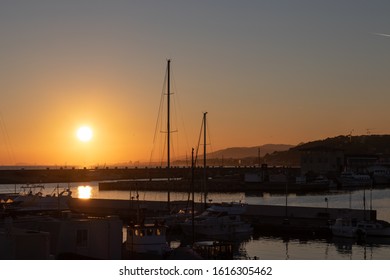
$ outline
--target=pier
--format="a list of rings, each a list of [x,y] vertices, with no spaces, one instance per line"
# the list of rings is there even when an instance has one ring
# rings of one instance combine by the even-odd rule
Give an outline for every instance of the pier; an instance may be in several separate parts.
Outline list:
[[[37,183],[81,182],[96,181],[121,180],[149,180],[167,178],[167,169],[162,167],[104,167],[86,168],[64,167],[52,167],[42,168],[24,167],[16,168],[0,170],[0,184],[14,184]],[[210,178],[238,179],[243,180],[245,173],[258,173],[261,169],[256,166],[208,166],[206,175]],[[170,166],[170,178],[190,179],[191,175],[191,167],[183,166]],[[197,179],[203,178],[204,172],[203,167],[196,167],[194,173]],[[271,173],[279,173],[288,169],[281,167],[268,167],[267,171]],[[288,168],[289,174],[299,174],[299,168]]]
[[[376,210],[366,210],[339,208],[307,207],[289,206],[261,205],[247,205],[247,209],[243,216],[260,232],[266,232],[275,234],[296,233],[315,235],[330,235],[329,226],[336,218],[344,217],[360,219],[367,219],[376,220]],[[102,199],[77,199],[73,198],[70,202],[70,208],[72,211],[96,215],[117,215],[126,221],[134,220],[140,217],[144,219],[151,218],[157,218],[169,213],[166,201],[142,201],[124,200]],[[170,205],[173,211],[185,208],[189,206],[187,201],[172,201]],[[198,212],[203,210],[203,205],[199,203],[195,203],[195,208]]]
[[[166,168],[158,167],[117,167],[111,168],[105,167],[85,168],[63,167],[52,167],[42,168],[23,167],[4,170],[0,170],[0,184],[7,184],[42,183],[73,182],[100,181],[109,180],[121,180],[148,179],[166,178],[167,171]],[[213,177],[230,176],[234,175],[241,176],[247,172],[255,172],[260,169],[257,167],[208,167],[208,176]],[[191,174],[191,167],[174,166],[170,168],[170,174],[171,178],[190,178]],[[196,168],[199,174],[203,174],[203,168]]]

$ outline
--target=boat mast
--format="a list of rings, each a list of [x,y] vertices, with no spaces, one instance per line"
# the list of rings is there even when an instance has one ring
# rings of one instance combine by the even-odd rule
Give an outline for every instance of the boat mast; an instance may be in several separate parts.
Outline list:
[[[364,212],[363,211],[364,217],[364,221],[366,221],[366,188],[364,185],[363,194],[363,210]]]
[[[170,211],[170,189],[169,191],[170,185],[170,131],[171,133],[170,126],[170,94],[171,96],[170,87],[170,59],[168,59],[167,64],[167,169],[168,191],[167,195],[168,205],[168,211]]]
[[[207,113],[206,111],[203,115],[204,133],[203,132],[204,136],[204,159],[203,157],[204,163],[204,189],[204,202],[205,210],[207,207],[207,186],[206,188],[207,182],[207,173],[206,152],[206,117]]]
[[[195,226],[194,222],[195,214],[195,199],[194,180],[194,171],[195,167],[194,160],[194,148],[192,148],[191,167],[191,189],[192,195],[191,214],[192,238],[192,244],[196,243],[195,242]]]

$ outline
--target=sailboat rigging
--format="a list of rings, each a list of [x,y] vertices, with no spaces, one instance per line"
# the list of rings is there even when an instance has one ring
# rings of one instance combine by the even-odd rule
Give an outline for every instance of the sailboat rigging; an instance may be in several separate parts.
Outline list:
[[[170,123],[170,98],[171,94],[170,89],[170,59],[168,59],[167,64],[167,176],[168,184],[167,199],[167,203],[168,211],[170,211],[170,192],[169,188],[170,180],[170,136],[171,132]]]
[[[203,115],[203,126],[204,130],[203,134],[204,138],[204,147],[203,156],[204,154],[203,161],[204,166],[203,179],[203,184],[204,200],[204,204],[205,210],[207,207],[207,172],[206,149],[206,119],[207,113],[206,111]]]
[[[201,132],[200,133],[195,161],[196,163],[200,144],[200,140],[202,135],[202,129],[203,131],[203,183],[202,188],[203,194],[203,198],[204,208],[205,210],[207,207],[207,124],[207,113],[209,112],[204,112],[203,115],[201,128]]]
[[[177,132],[177,130],[172,130],[172,110],[171,106],[172,100],[171,96],[173,95],[172,88],[171,61],[169,58],[167,61],[166,71],[160,105],[156,126],[153,142],[155,146],[156,142],[158,129],[160,133],[167,134],[163,141],[163,145],[160,150],[161,154],[160,162],[161,159],[161,166],[165,163],[164,157],[166,160],[166,172],[167,194],[167,209],[169,213],[171,210],[171,202],[170,185],[172,180],[171,163],[172,133]],[[150,164],[152,164],[152,159],[155,147],[153,147],[151,154],[150,160]],[[166,122],[164,125],[163,123],[166,116]],[[165,102],[165,96],[167,97]],[[164,110],[166,107],[166,113]],[[166,157],[164,156],[166,151]]]

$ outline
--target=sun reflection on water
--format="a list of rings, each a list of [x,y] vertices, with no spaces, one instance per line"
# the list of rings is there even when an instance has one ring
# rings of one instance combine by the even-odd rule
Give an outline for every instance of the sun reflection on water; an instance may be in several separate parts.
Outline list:
[[[88,186],[78,186],[77,190],[78,192],[78,198],[83,199],[90,199],[92,196],[92,187],[91,187],[87,185]]]

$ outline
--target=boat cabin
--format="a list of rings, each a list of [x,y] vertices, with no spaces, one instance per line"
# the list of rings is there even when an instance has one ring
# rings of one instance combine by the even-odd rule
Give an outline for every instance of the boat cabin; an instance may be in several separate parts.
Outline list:
[[[170,251],[167,242],[166,238],[166,234],[167,226],[156,223],[152,224],[140,224],[130,225],[126,227],[126,237],[125,246],[127,253],[131,256],[140,255],[144,255],[151,258],[156,257],[161,257]]]

